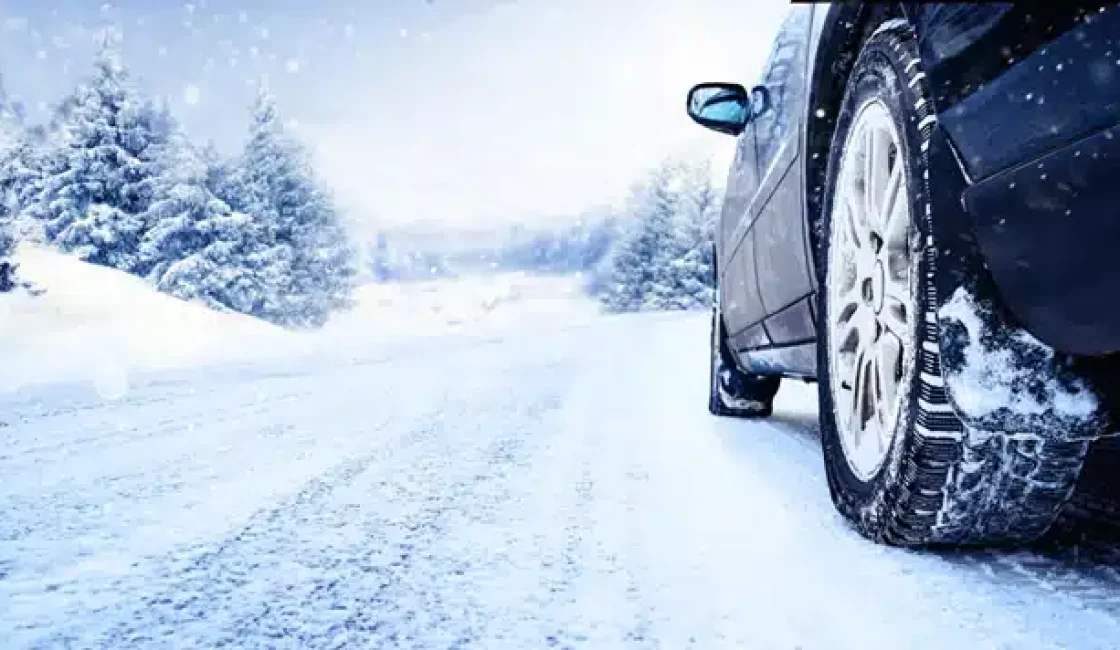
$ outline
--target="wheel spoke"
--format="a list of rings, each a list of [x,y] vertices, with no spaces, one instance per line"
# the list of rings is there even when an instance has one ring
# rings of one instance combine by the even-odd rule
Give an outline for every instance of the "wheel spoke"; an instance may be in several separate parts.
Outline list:
[[[857,441],[857,447],[866,452],[866,446],[870,444],[878,444],[875,440],[878,436],[877,424],[878,418],[877,408],[876,365],[875,351],[869,347],[861,357],[859,376],[859,398],[854,409]]]
[[[877,214],[877,206],[875,205],[879,159],[876,144],[876,130],[867,125],[864,129],[863,139],[864,155],[863,185],[864,213],[866,225],[874,229],[878,224]]]
[[[907,212],[902,204],[902,210],[898,209],[902,203],[904,168],[902,162],[898,159],[890,172],[883,191],[881,204],[881,234],[885,242],[889,245],[905,244],[908,225]]]
[[[862,203],[859,199],[860,194],[854,182],[849,178],[845,178],[845,183],[840,185],[844,208],[842,212],[845,216],[843,233],[847,236],[855,249],[863,249],[865,244],[864,221],[861,217],[863,209]]]
[[[851,304],[848,308],[842,311],[836,330],[838,334],[837,339],[834,343],[839,346],[841,350],[861,354],[872,342],[874,338],[876,325],[874,315],[869,308],[860,304]]]
[[[849,407],[849,420],[848,424],[855,436],[857,445],[861,444],[862,433],[865,425],[863,414],[867,395],[868,380],[867,373],[869,361],[866,349],[861,349],[856,357],[855,366],[855,375],[852,393],[852,401]]]
[[[909,288],[904,285],[901,280],[888,279],[884,286],[885,292],[883,306],[878,316],[883,327],[901,341],[909,340],[911,336],[910,328],[911,316],[909,306],[911,302]]]
[[[892,415],[899,390],[899,384],[902,359],[902,346],[900,341],[893,336],[887,335],[882,338],[877,346],[876,355],[877,377],[879,381],[880,411],[883,415]]]

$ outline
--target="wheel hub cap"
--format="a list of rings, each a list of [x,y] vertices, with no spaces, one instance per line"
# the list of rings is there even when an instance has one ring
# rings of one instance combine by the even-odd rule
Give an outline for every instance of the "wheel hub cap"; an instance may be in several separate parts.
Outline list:
[[[828,293],[829,366],[837,426],[845,456],[852,471],[861,480],[869,480],[881,468],[890,451],[913,372],[913,348],[916,337],[916,301],[912,283],[915,276],[909,196],[899,134],[887,107],[877,99],[862,105],[848,134],[838,173],[832,211],[827,286]]]

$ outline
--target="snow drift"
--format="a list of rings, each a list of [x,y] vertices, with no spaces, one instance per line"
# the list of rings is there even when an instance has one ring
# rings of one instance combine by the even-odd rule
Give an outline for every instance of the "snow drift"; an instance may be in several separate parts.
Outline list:
[[[142,279],[123,272],[91,264],[51,250],[24,246],[15,255],[19,276],[46,290],[42,296],[31,296],[22,290],[0,296],[0,356],[3,360],[0,389],[9,390],[25,385],[54,381],[93,381],[101,392],[113,396],[127,388],[128,372],[184,367],[229,360],[244,360],[300,346],[297,335],[250,317],[217,311],[159,293]]]
[[[420,338],[450,334],[492,335],[585,323],[598,314],[598,306],[583,294],[578,276],[543,277],[517,273],[424,282],[366,285],[358,289],[355,309],[335,316],[321,331],[292,332],[244,315],[214,311],[199,303],[189,302],[158,292],[142,278],[39,247],[23,246],[15,255],[19,276],[46,291],[34,298],[22,290],[0,295],[0,391],[10,391],[23,386],[64,381],[92,382],[104,397],[119,397],[129,388],[129,374],[223,363],[246,363],[287,360],[313,355],[329,358],[361,356],[405,338]]]

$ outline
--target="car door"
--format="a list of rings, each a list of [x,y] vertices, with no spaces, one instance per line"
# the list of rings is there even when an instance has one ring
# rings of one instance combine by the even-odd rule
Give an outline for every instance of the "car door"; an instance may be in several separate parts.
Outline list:
[[[743,244],[747,230],[753,222],[751,209],[758,187],[757,149],[755,145],[753,124],[749,123],[737,139],[736,151],[726,184],[726,192],[717,232],[717,257],[720,273],[721,302],[724,320],[732,346],[736,348],[749,347],[750,338],[744,336],[744,332],[751,324],[758,324],[757,330],[761,331],[761,321],[765,314],[758,292],[753,263]]]
[[[807,55],[813,5],[794,5],[780,29],[768,59],[761,84],[768,96],[768,104],[753,120],[757,162],[760,178],[757,199],[757,220],[748,238],[756,271],[759,297],[765,317],[763,322],[772,347],[809,346],[815,338],[814,314],[811,301],[815,286],[806,221],[804,217],[805,191],[801,144],[806,101]],[[813,368],[787,367],[794,371],[803,370],[810,375]],[[803,353],[795,366],[807,364]]]

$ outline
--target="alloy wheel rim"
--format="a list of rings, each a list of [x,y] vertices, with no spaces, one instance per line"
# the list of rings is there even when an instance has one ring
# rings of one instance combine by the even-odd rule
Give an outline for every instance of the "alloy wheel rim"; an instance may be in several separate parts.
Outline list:
[[[843,452],[853,474],[866,482],[880,470],[889,454],[913,372],[913,349],[917,314],[912,220],[905,167],[898,130],[888,108],[877,98],[861,106],[848,133],[838,173],[832,211],[827,284],[829,295],[829,362],[836,421]]]

